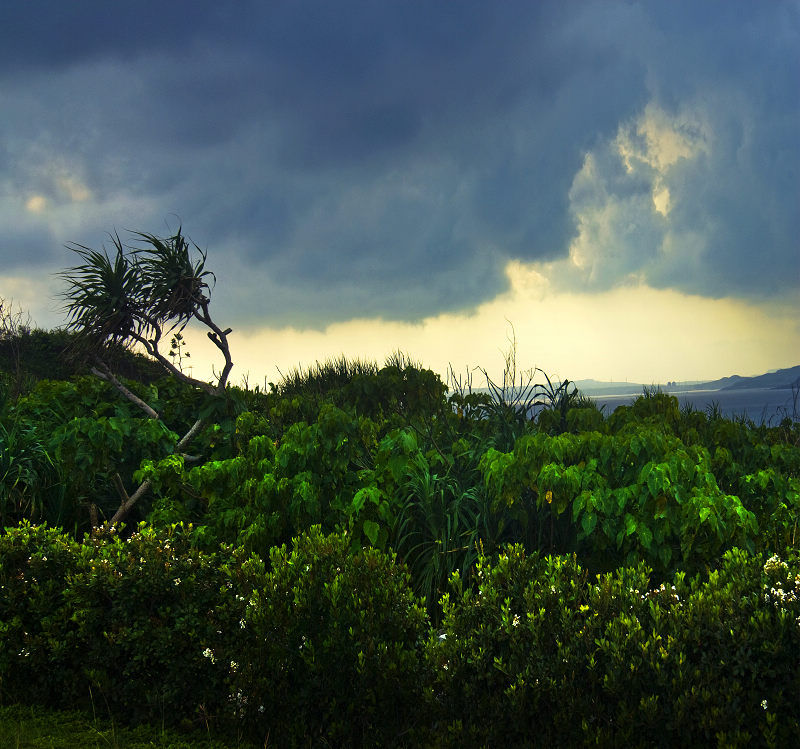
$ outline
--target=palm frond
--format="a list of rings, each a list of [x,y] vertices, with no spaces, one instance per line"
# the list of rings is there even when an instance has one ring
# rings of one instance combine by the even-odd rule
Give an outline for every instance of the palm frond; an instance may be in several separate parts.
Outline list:
[[[141,332],[147,324],[147,318],[142,309],[142,290],[140,270],[135,261],[129,257],[118,235],[110,236],[116,251],[112,260],[104,247],[101,252],[82,245],[69,246],[84,262],[59,273],[69,286],[62,296],[68,301],[66,308],[69,329],[77,331],[103,343],[128,343],[132,334]]]
[[[195,244],[187,240],[179,227],[173,236],[166,238],[143,232],[133,233],[144,245],[132,250],[142,271],[143,293],[147,300],[152,318],[160,323],[171,322],[170,328],[178,327],[182,329],[200,308],[210,300],[208,277],[216,280],[213,273],[205,269],[206,254]]]

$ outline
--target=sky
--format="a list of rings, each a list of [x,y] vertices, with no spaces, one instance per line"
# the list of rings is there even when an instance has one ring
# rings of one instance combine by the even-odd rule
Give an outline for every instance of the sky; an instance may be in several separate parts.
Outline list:
[[[207,265],[217,275],[210,308],[220,327],[232,327],[233,381],[278,381],[281,373],[341,355],[381,362],[396,350],[445,375],[449,368],[465,377],[479,365],[497,380],[512,339],[519,369],[538,367],[556,377],[653,383],[755,374],[800,363],[800,0],[553,1],[309,0],[263,2],[32,0],[0,6],[0,297],[25,309],[42,328],[65,324],[59,271],[78,262],[68,246],[110,247],[109,234],[138,230],[166,236],[179,228],[208,253]],[[202,330],[185,331],[195,376],[206,376],[221,366]]]

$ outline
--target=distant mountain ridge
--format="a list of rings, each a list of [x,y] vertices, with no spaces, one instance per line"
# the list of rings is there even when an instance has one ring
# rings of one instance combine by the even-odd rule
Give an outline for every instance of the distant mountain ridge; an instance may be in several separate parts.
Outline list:
[[[789,389],[793,386],[800,386],[800,365],[753,377],[742,377],[735,375],[714,382],[721,383],[715,389],[727,390],[759,388],[770,389]],[[710,386],[716,383],[706,383]]]
[[[676,392],[710,390],[779,389],[789,389],[800,386],[800,365],[756,376],[748,377],[733,375],[710,381],[671,382],[664,384],[654,384],[610,382],[604,382],[591,379],[575,381],[575,385],[583,393],[590,395],[622,395],[640,393],[646,388],[658,387],[665,392]]]

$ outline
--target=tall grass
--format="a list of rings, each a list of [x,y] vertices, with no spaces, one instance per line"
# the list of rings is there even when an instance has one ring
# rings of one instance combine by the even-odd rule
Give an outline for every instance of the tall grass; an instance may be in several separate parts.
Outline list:
[[[357,376],[376,376],[381,368],[377,362],[359,358],[349,359],[343,354],[337,357],[329,358],[322,362],[318,361],[306,368],[298,366],[285,374],[281,373],[282,380],[273,387],[279,396],[290,397],[300,395],[313,395],[324,396],[347,385]],[[403,370],[409,367],[422,367],[404,352],[396,351],[388,356],[384,366]]]

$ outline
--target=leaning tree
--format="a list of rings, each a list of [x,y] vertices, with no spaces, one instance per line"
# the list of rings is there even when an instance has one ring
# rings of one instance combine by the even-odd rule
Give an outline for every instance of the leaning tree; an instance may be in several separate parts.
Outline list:
[[[104,246],[98,251],[82,245],[69,246],[81,259],[81,263],[60,273],[68,285],[64,295],[69,328],[89,344],[94,363],[91,372],[108,382],[152,419],[162,420],[159,413],[122,383],[113,371],[108,354],[120,346],[134,348],[138,345],[170,374],[182,382],[216,397],[224,396],[229,375],[233,365],[228,342],[229,328],[223,330],[214,322],[209,311],[211,287],[207,281],[216,279],[205,267],[206,253],[185,237],[180,226],[174,235],[164,238],[147,233],[133,231],[130,243],[123,243],[116,232],[110,236],[114,250],[110,255]],[[207,382],[191,377],[172,361],[164,350],[166,337],[180,333],[193,320],[208,328],[207,335],[224,357],[224,363],[214,382]],[[117,472],[113,478],[121,502],[113,516],[105,524],[106,528],[115,528],[150,489],[150,482],[146,480],[131,493],[126,490],[122,479]],[[174,447],[174,453],[191,460],[184,452],[206,422],[200,416]],[[95,510],[92,525],[98,524]]]

